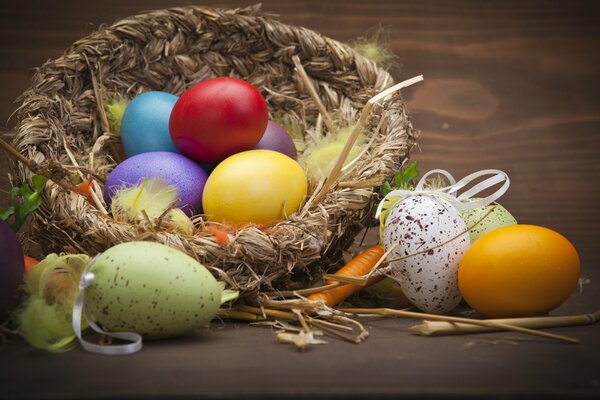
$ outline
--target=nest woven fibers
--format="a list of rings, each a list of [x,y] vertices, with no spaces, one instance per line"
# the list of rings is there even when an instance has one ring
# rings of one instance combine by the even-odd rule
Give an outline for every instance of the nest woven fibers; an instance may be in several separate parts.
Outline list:
[[[81,196],[51,182],[46,188],[42,205],[33,216],[28,238],[47,252],[85,253],[93,256],[116,244],[137,240],[150,240],[163,243],[191,255],[247,295],[262,289],[295,289],[318,277],[333,262],[339,262],[341,253],[365,224],[373,221],[373,206],[380,184],[399,170],[417,136],[409,121],[402,98],[396,92],[381,106],[374,107],[365,127],[371,136],[360,158],[318,201],[305,200],[299,211],[269,227],[250,225],[229,232],[229,240],[225,244],[203,228],[206,219],[197,217],[194,235],[182,235],[162,228],[151,221],[133,224],[115,220],[106,210],[102,197],[103,179],[122,158],[118,136],[111,134],[103,105],[107,98],[130,99],[145,91],[158,90],[180,95],[195,83],[217,76],[235,76],[250,82],[264,94],[271,117],[278,115],[302,130],[305,141],[310,139],[306,131],[330,133],[320,126],[319,110],[294,67],[293,56],[298,57],[325,108],[346,124],[354,124],[368,99],[394,84],[390,74],[346,45],[304,28],[284,24],[257,6],[239,9],[215,9],[196,6],[155,11],[130,17],[96,31],[76,42],[56,59],[48,61],[36,71],[31,87],[20,98],[14,147],[48,175],[77,184],[87,173],[95,177],[96,204],[90,204]],[[31,179],[32,171],[21,164],[15,164],[13,184]],[[309,191],[309,197],[315,190],[314,184]]]

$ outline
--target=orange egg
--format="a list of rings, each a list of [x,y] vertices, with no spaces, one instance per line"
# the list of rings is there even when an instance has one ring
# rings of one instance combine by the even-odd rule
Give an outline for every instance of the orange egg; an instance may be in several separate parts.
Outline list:
[[[534,316],[544,314],[559,306],[567,299],[576,287],[580,270],[580,261],[576,249],[565,237],[554,231],[544,227],[529,225],[513,225],[494,230],[486,234],[473,244],[464,255],[459,267],[458,277],[460,290],[467,303],[479,313],[491,318]]]

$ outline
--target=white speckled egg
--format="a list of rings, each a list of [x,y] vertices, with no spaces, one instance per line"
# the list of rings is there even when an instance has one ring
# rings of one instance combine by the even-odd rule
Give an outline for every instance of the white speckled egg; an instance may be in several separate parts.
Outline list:
[[[408,299],[422,311],[434,313],[447,313],[458,305],[461,299],[458,283],[458,267],[463,255],[471,244],[466,226],[458,210],[451,204],[438,195],[414,195],[397,203],[390,212],[385,224],[383,241],[386,252],[396,243],[395,248],[388,258],[391,260],[406,256],[401,260],[392,261],[390,276],[395,279]]]
[[[465,211],[461,213],[467,227],[472,227],[469,231],[470,238],[472,243],[474,242],[486,233],[501,227],[517,224],[516,220],[509,211],[498,203],[493,203],[489,205]]]

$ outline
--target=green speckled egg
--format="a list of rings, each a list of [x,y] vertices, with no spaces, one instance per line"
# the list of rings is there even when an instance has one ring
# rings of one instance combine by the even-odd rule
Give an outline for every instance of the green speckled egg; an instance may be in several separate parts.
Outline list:
[[[517,224],[516,220],[511,213],[498,203],[493,203],[487,206],[480,207],[470,210],[463,211],[461,214],[467,227],[474,226],[469,231],[470,238],[472,243],[488,232],[502,227]],[[476,225],[475,224],[482,219],[485,218],[481,222]],[[489,211],[493,208],[494,208],[490,213]]]
[[[214,317],[221,303],[222,288],[206,268],[197,261],[186,254],[162,244],[147,242],[129,242],[112,247],[100,255],[89,268],[94,275],[94,281],[85,291],[85,306],[94,319],[109,331],[118,332],[124,331],[135,332],[149,339],[172,337],[188,333],[204,326]]]

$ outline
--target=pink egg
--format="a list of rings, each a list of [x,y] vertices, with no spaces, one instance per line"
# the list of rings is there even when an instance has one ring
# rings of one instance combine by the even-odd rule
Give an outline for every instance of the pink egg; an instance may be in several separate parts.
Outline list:
[[[297,151],[293,141],[285,129],[275,122],[269,120],[267,127],[261,139],[254,148],[255,149],[271,150],[279,152],[288,156],[293,159],[297,159]]]

